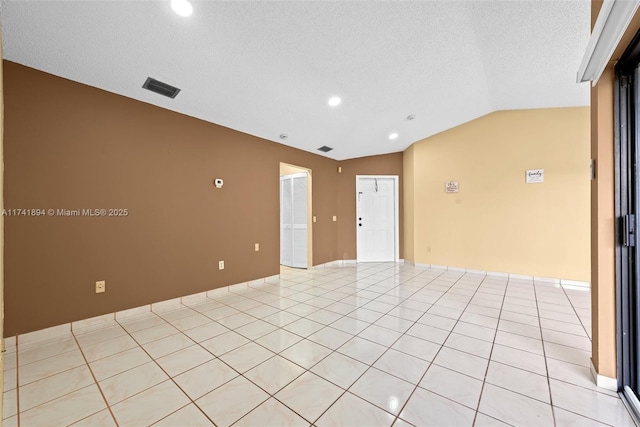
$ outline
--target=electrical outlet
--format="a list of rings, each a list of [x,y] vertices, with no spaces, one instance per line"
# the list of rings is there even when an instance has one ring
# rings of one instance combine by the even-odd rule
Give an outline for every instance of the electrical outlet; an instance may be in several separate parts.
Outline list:
[[[259,251],[260,250],[259,243],[255,243],[255,251]]]
[[[103,281],[96,281],[95,286],[95,292],[98,293],[104,293],[106,290],[106,281],[102,280]]]
[[[313,216],[313,221],[315,224],[316,220],[316,216]]]
[[[337,220],[337,216],[334,215],[333,217],[333,221],[336,222]]]
[[[219,262],[219,270],[223,270],[225,267],[224,261],[222,260],[220,261]]]

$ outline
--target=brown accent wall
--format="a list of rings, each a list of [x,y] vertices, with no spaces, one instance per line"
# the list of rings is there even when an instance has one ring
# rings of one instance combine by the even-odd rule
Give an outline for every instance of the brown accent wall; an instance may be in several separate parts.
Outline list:
[[[355,260],[357,255],[356,246],[356,175],[395,175],[399,176],[399,244],[399,256],[402,260],[404,256],[403,244],[404,240],[403,196],[403,152],[390,154],[352,159],[338,163],[342,170],[339,176],[339,197],[337,229],[340,237],[338,252],[338,259]]]
[[[313,228],[313,265],[343,258],[347,246],[354,253],[355,230],[340,233],[332,217],[355,196],[337,190],[343,179],[337,173],[338,162],[54,76],[4,60],[5,86],[5,209],[129,209],[126,217],[5,216],[6,337],[279,273],[279,162],[303,166],[313,170],[313,214],[318,218]],[[348,164],[350,173],[387,173],[387,161],[374,157]],[[96,280],[106,280],[106,294],[94,294]],[[214,189],[213,178],[224,178],[224,189]],[[226,268],[220,272],[217,268],[218,260],[225,260]],[[254,243],[260,243],[260,252],[254,252]]]

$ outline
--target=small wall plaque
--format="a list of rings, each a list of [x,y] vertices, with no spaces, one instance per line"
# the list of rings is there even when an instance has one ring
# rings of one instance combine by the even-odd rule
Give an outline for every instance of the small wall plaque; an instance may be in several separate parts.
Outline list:
[[[540,183],[544,182],[544,169],[535,169],[531,170],[526,170],[526,182],[527,184],[536,183]]]
[[[445,192],[448,193],[458,193],[459,191],[459,185],[458,181],[446,181],[445,184]]]

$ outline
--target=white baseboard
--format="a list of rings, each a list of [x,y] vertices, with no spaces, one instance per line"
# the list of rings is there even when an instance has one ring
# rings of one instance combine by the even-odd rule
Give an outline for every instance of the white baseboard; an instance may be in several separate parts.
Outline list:
[[[590,365],[590,370],[591,374],[596,386],[612,391],[617,392],[618,390],[618,383],[616,378],[607,377],[602,375],[598,374],[593,364],[592,359]]]

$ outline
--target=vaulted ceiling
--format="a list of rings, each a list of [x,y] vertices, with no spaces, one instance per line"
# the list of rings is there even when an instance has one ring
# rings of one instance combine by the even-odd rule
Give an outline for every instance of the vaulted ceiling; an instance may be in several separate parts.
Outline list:
[[[185,18],[174,13],[168,1],[2,1],[0,10],[4,58],[33,68],[260,137],[340,160],[351,158],[400,151],[419,140],[497,110],[589,105],[589,85],[576,83],[576,73],[588,41],[590,25],[590,2],[557,0],[465,1],[193,1],[193,14]],[[175,99],[166,98],[141,88],[148,75],[182,89]],[[338,107],[330,107],[327,102],[334,95],[343,99]],[[324,144],[335,149],[325,155],[315,150]],[[397,140],[388,139],[391,133],[398,133]]]

